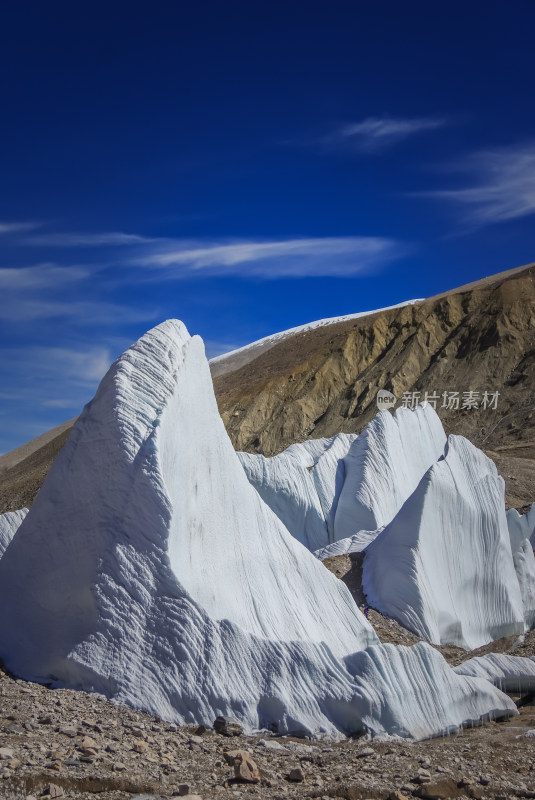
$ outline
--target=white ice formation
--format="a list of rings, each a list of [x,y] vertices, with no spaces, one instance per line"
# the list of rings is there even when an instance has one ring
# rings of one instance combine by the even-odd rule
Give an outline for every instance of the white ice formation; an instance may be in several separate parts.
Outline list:
[[[355,434],[340,434],[330,439],[319,439],[293,445],[277,456],[271,458],[245,453],[237,453],[250,482],[295,538],[311,551],[316,550],[332,540],[339,497],[345,478],[344,458],[357,438]]]
[[[500,653],[493,653],[471,658],[453,669],[459,675],[486,679],[503,691],[520,694],[535,692],[535,660],[527,658]]]
[[[463,437],[449,436],[446,455],[430,468],[417,488],[392,521],[366,550],[363,568],[363,584],[369,603],[433,643],[453,643],[471,650],[492,640],[524,631],[524,611],[521,592],[514,566],[505,513],[504,484],[492,461]]]
[[[333,730],[357,719],[349,710],[335,711],[336,699],[350,701],[352,680],[340,659],[377,641],[374,631],[356,607],[347,589],[292,538],[247,481],[219,416],[201,339],[189,336],[183,324],[169,320],[144,336],[111,367],[53,466],[31,510],[0,563],[0,654],[14,671],[23,676],[96,690],[171,720],[211,723],[218,714],[237,715],[249,728],[276,723],[280,729]]]
[[[321,558],[364,551],[363,585],[369,604],[431,642],[473,648],[503,636],[521,633],[535,623],[535,560],[529,540],[535,521],[535,511],[521,518],[516,511],[505,514],[504,485],[492,461],[463,437],[446,437],[438,416],[429,403],[412,410],[400,407],[394,415],[382,410],[358,437],[342,434],[333,439],[303,442],[272,458],[239,453],[248,478],[294,536]]]
[[[514,565],[520,587],[524,609],[526,629],[530,629],[535,623],[535,559],[532,540],[535,523],[535,503],[528,514],[522,516],[514,509],[510,509],[506,514]]]
[[[354,553],[359,553],[365,551],[369,544],[379,536],[384,528],[380,528],[372,531],[361,531],[353,536],[338,540],[327,546],[314,551],[314,555],[321,561],[331,557]]]
[[[534,549],[535,547],[535,501],[526,515],[522,515],[515,509],[510,509],[507,513],[507,519],[510,531],[512,536],[519,540],[529,539]]]
[[[415,489],[428,468],[443,454],[446,437],[438,416],[429,405],[420,405],[414,410],[400,407],[393,416],[387,411],[381,411],[359,436],[352,434],[340,434],[330,439],[313,440],[292,446],[280,454],[271,458],[243,453],[239,455],[249,480],[294,536],[313,551],[363,531],[373,531],[388,523]]]
[[[401,407],[392,415],[387,411],[380,411],[353,444],[344,460],[345,478],[338,500],[333,541],[350,537],[362,530],[371,531],[379,529],[391,521],[406,500],[414,491],[428,468],[442,456],[446,443],[446,438],[440,419],[429,404],[422,404],[413,410]]]
[[[486,715],[513,713],[509,699],[488,683],[480,685],[453,673],[444,660],[418,648],[404,652],[377,645],[377,637],[343,585],[291,535],[248,482],[218,414],[202,340],[190,336],[181,322],[170,320],[147,333],[112,366],[72,430],[33,505],[0,560],[0,655],[11,670],[23,677],[93,691],[176,722],[210,724],[220,714],[236,717],[248,731],[266,726],[280,731],[331,735],[368,728],[379,733],[402,730],[411,736],[432,735]],[[421,692],[413,679],[414,674],[421,676]]]
[[[357,709],[364,724],[377,735],[386,734],[421,739],[453,733],[460,725],[469,726],[482,719],[516,715],[517,710],[513,701],[502,694],[497,697],[491,683],[481,678],[457,674],[449,667],[441,654],[425,642],[421,642],[411,647],[386,644],[371,647],[353,656],[352,663],[358,689]]]
[[[7,512],[0,515],[0,558],[2,556],[28,512],[27,507],[13,512]]]

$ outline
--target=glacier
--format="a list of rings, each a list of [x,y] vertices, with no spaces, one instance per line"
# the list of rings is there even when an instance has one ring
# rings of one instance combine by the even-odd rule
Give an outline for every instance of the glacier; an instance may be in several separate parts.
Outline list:
[[[11,512],[7,512],[0,515],[0,558],[2,556],[28,512],[28,508],[24,508]]]
[[[535,548],[535,501],[526,515],[522,515],[515,509],[509,509],[507,512],[507,520],[511,536],[515,538],[517,541],[527,539],[531,542],[532,547]]]
[[[339,434],[329,439],[318,439],[292,445],[277,456],[269,458],[259,455],[239,452],[238,456],[249,481],[256,489],[264,501],[277,515],[283,524],[299,542],[313,552],[334,538],[334,523],[338,499],[345,478],[344,457],[357,437],[353,434]]]
[[[391,539],[396,541],[395,547],[387,546],[383,548],[384,542],[380,538],[386,525],[374,531],[361,531],[351,537],[339,540],[314,552],[315,556],[322,561],[330,557],[362,552],[366,554],[368,546],[377,539],[379,548],[383,551],[375,568],[379,572],[378,587],[374,596],[372,586],[370,595],[381,605],[384,613],[399,619],[400,603],[392,601],[384,591],[383,582],[389,580],[388,558],[397,556],[395,548],[399,545],[398,538],[398,526],[404,526],[403,513],[389,527]],[[535,556],[529,539],[523,538],[524,530],[521,526],[513,527],[508,524],[512,561],[519,586],[524,615],[524,630],[530,630],[535,622]],[[444,595],[435,590],[437,584],[433,584],[428,587],[439,614],[444,612],[443,599]],[[404,623],[417,633],[425,638],[429,637],[429,630],[423,623],[414,627],[412,619],[405,614]],[[443,515],[434,522],[435,529],[439,527],[441,539],[443,534],[442,526],[446,519]],[[370,578],[369,571],[371,569],[369,561],[363,576],[363,581]],[[510,563],[510,557],[504,544],[504,563]],[[471,605],[469,601],[465,606],[464,614],[471,614]],[[470,539],[470,526],[463,530],[462,535]],[[463,646],[462,639],[457,638],[455,643]],[[444,552],[444,559],[450,559],[449,552]],[[424,564],[422,568],[424,573],[430,565]],[[383,573],[381,560],[385,560],[385,568]],[[511,577],[510,569],[506,569],[506,573]],[[513,593],[517,593],[513,580]],[[474,596],[479,590],[474,586]],[[509,524],[509,512],[507,512],[507,521]],[[499,569],[499,564],[493,565]],[[414,591],[419,591],[415,585]],[[415,576],[416,584],[419,579]],[[408,596],[415,596],[413,592]],[[409,575],[416,574],[411,571]]]
[[[363,588],[369,604],[387,616],[392,617],[424,639],[435,644],[454,644],[471,650],[497,638],[530,629],[535,623],[535,559],[530,541],[535,523],[535,510],[522,517],[515,511],[505,513],[504,484],[492,461],[462,437],[446,436],[438,415],[431,405],[425,402],[414,409],[401,407],[393,414],[381,410],[359,436],[348,434],[296,444],[274,457],[239,453],[247,478],[296,539],[322,560],[333,556],[363,552]]]
[[[415,410],[401,407],[392,415],[386,410],[379,412],[358,437],[354,434],[339,434],[331,439],[312,440],[291,446],[280,454],[267,459],[262,455],[238,453],[249,481],[295,537],[313,552],[363,531],[376,531],[390,521],[415,489],[426,471],[444,452],[446,437],[438,416],[429,404],[420,404]]]
[[[455,672],[459,675],[486,679],[495,685],[503,691],[518,693],[535,692],[535,660],[528,658],[501,653],[491,653],[484,656],[479,656],[471,658],[454,668]]]
[[[525,627],[523,599],[514,564],[505,510],[504,483],[492,461],[463,437],[450,435],[444,456],[429,469],[416,489],[392,521],[366,549],[363,564],[363,587],[370,605],[434,644],[453,644],[473,650],[497,638],[524,633]]]
[[[399,407],[393,415],[385,410],[379,412],[354,443],[344,460],[345,478],[338,501],[335,522],[335,540],[348,538],[362,530],[371,531],[379,529],[391,521],[406,500],[414,491],[426,472],[443,454],[446,443],[446,437],[440,419],[430,404],[424,403],[413,409]]]
[[[295,541],[248,483],[219,416],[201,339],[189,336],[183,324],[170,320],[145,335],[110,368],[91,403],[85,408],[23,523],[0,561],[0,601],[5,612],[0,623],[0,653],[12,670],[21,676],[92,689],[172,720],[211,723],[218,714],[237,715],[249,728],[263,724],[333,730],[338,717],[317,707],[332,697],[348,695],[351,679],[339,660],[377,640],[374,631],[355,606],[347,589]]]
[[[449,667],[441,654],[424,641],[410,647],[387,644],[372,646],[354,656],[352,664],[358,689],[358,710],[365,726],[379,736],[399,736],[418,740],[454,733],[461,725],[470,726],[483,719],[515,716],[518,712],[511,698],[496,697],[489,681],[479,676],[463,675]]]
[[[338,540],[329,545],[314,551],[314,555],[320,560],[323,561],[331,557],[355,553],[360,553],[366,550],[369,544],[377,538],[381,533],[384,528],[380,528],[372,531],[361,531],[353,536]]]
[[[533,503],[529,512],[521,516],[516,509],[508,510],[506,516],[515,568],[521,590],[524,608],[526,628],[530,629],[535,623],[535,558],[533,550],[535,543],[535,503]]]
[[[514,508],[507,512],[506,517],[509,533],[513,561],[519,584],[524,608],[524,614],[526,630],[531,629],[535,622],[535,558],[532,543],[529,537],[529,523],[526,531],[525,519],[529,519],[529,514],[522,518]],[[513,510],[515,515],[511,514]]]
[[[489,683],[455,675],[445,661],[416,646],[407,653],[382,645],[346,589],[285,527],[250,484],[219,417],[202,340],[190,336],[182,323],[171,319],[148,332],[114,363],[74,426],[37,497],[0,559],[0,656],[14,673],[24,678],[99,693],[173,722],[210,725],[219,714],[236,717],[248,732],[264,727],[284,733],[336,736],[360,730],[417,737],[437,734],[481,717],[515,713],[508,698]],[[334,443],[308,446],[310,458],[320,459]],[[423,679],[420,694],[410,675]]]

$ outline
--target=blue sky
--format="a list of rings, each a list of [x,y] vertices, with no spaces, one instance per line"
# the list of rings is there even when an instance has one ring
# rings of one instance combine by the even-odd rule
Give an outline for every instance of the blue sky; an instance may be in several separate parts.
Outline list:
[[[308,0],[223,0],[191,3],[35,2],[5,2],[0,29],[1,126],[0,131],[0,452],[4,452],[75,415],[90,398],[110,361],[146,330],[167,317],[178,317],[203,338],[211,356],[269,334],[319,318],[352,313],[429,295],[535,259],[535,117],[532,42],[535,8],[531,0],[471,2]]]

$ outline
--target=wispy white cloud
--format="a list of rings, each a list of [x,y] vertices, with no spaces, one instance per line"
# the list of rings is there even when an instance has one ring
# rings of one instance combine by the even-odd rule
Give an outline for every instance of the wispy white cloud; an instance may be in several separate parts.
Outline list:
[[[518,146],[477,152],[465,159],[455,164],[450,168],[469,175],[471,185],[456,189],[414,193],[418,195],[447,201],[457,206],[462,215],[463,222],[469,226],[476,227],[523,217],[535,213],[535,141]]]
[[[0,392],[0,400],[20,400],[21,398],[21,394],[17,392]]]
[[[26,351],[24,359],[26,368],[31,364],[33,373],[45,378],[65,379],[78,385],[93,384],[102,378],[112,361],[112,356],[109,348],[100,346],[86,346],[82,348],[54,347],[33,347]],[[50,406],[52,401],[48,400],[46,404]]]
[[[55,263],[42,263],[25,267],[0,267],[0,291],[2,295],[2,302],[0,306],[0,322],[28,323],[54,319],[61,323],[70,322],[79,327],[87,327],[93,325],[116,325],[154,320],[158,315],[158,310],[141,305],[134,307],[112,302],[103,296],[98,287],[95,294],[91,280],[98,268],[83,265],[61,266]]]
[[[42,345],[33,344],[22,347],[7,347],[2,352],[2,375],[10,390],[0,394],[4,408],[8,408],[14,427],[13,431],[2,431],[5,441],[4,450],[14,446],[62,421],[62,417],[54,414],[54,410],[69,409],[69,413],[65,413],[64,419],[68,419],[81,410],[94,394],[99,382],[105,374],[112,362],[131,342],[123,337],[110,336],[109,342],[96,344],[78,339],[68,346]],[[38,429],[32,432],[32,421],[37,423]]]
[[[24,244],[56,247],[77,248],[90,246],[104,248],[112,245],[118,251],[107,264],[100,264],[100,269],[125,267],[129,269],[128,281],[135,282],[142,276],[131,273],[132,266],[152,268],[151,280],[170,280],[190,277],[235,276],[265,279],[325,276],[351,276],[380,267],[408,253],[407,245],[386,237],[364,236],[293,238],[275,240],[228,240],[224,241],[188,240],[169,237],[149,237],[136,234],[119,232],[95,232],[90,234],[60,233],[26,237]],[[117,275],[113,279],[117,284],[126,279]],[[12,275],[12,280],[22,280],[23,276]],[[5,280],[10,279],[6,272]]]
[[[388,263],[407,254],[408,246],[386,237],[326,237],[322,238],[304,238],[273,241],[243,241],[227,243],[207,243],[168,242],[134,258],[132,262],[146,267],[159,269],[159,278],[174,279],[196,276],[235,276],[268,279],[315,277],[347,277],[383,267]]]
[[[51,288],[55,288],[62,285],[87,278],[91,274],[88,269],[80,266],[64,267],[51,263],[43,263],[27,267],[13,268],[0,268],[0,290],[25,290]]]
[[[3,302],[0,306],[0,321],[17,322],[21,323],[49,319],[75,320],[78,326],[86,327],[94,325],[115,325],[155,320],[158,316],[158,311],[154,309],[133,308],[117,304],[106,302],[75,300],[54,300],[34,298],[26,298],[20,295],[15,302]]]
[[[25,244],[66,248],[87,247],[120,246],[127,246],[151,243],[159,240],[135,234],[130,234],[121,232],[87,233],[71,232],[73,233],[54,233],[37,235],[33,235],[25,238]]]
[[[32,230],[36,228],[41,227],[42,223],[38,222],[26,222],[4,223],[0,222],[0,235],[5,235],[14,234],[27,231]]]
[[[333,145],[344,144],[358,150],[370,152],[386,149],[412,136],[444,127],[448,122],[445,118],[431,117],[404,118],[383,116],[378,118],[372,116],[358,122],[345,124],[334,131],[325,138],[324,143]]]
[[[79,413],[93,395],[100,380],[106,372],[113,359],[125,347],[121,342],[118,346],[113,338],[110,346],[79,341],[71,346],[30,345],[2,349],[2,378],[11,391],[2,394],[2,410],[7,412],[10,424],[2,429],[0,450],[7,451]]]
[[[8,450],[77,413],[91,397],[112,359],[132,343],[127,332],[134,330],[137,334],[161,320],[163,313],[157,301],[152,303],[144,297],[130,302],[125,297],[126,270],[122,271],[123,282],[121,286],[112,285],[102,259],[98,258],[98,264],[73,264],[53,253],[54,260],[19,267],[10,263],[0,266],[0,326],[4,335],[0,371],[3,392],[0,405],[9,416],[10,424],[1,431],[0,450]],[[29,235],[25,232],[10,239],[9,244],[24,245]],[[127,251],[131,255],[132,238],[126,237]],[[9,340],[21,343],[18,348],[7,346]],[[103,245],[108,239],[107,235],[101,238]]]
[[[43,344],[29,344],[23,347],[6,347],[2,352],[2,365],[9,382],[9,391],[0,393],[0,398],[7,400],[18,400],[23,397],[33,403],[35,399],[35,386],[39,387],[40,404],[47,407],[66,407],[65,402],[69,391],[76,393],[77,402],[85,403],[90,399],[97,385],[108,369],[113,360],[132,343],[130,339],[123,336],[112,335],[95,344],[88,339],[77,338],[69,345]]]
[[[41,402],[41,406],[45,408],[56,409],[75,409],[77,408],[82,409],[79,403],[74,397],[66,396],[65,397],[52,399],[46,399]]]

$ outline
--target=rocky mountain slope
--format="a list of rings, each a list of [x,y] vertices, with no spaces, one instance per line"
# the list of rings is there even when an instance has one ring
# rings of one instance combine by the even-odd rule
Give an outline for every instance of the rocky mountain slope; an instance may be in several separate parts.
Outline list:
[[[405,392],[410,393],[410,402],[436,394],[437,410],[447,432],[464,435],[493,458],[506,481],[508,505],[524,508],[535,495],[535,265],[531,264],[420,302],[300,333],[281,341],[243,367],[215,377],[214,384],[221,414],[236,449],[273,455],[294,442],[344,432],[359,432],[377,414],[376,395],[383,388],[397,395],[399,407]],[[482,407],[483,392],[499,392],[496,409]],[[464,392],[477,392],[478,408],[462,408]],[[444,391],[450,403],[450,393],[459,392],[459,407],[442,408]]]
[[[69,437],[72,426],[75,420],[73,419],[57,427],[26,444],[0,457],[0,513],[19,509],[31,505],[53,462],[61,449]]]
[[[377,412],[376,395],[379,388],[394,392],[400,405],[405,392],[409,404],[433,395],[447,433],[462,434],[494,459],[507,484],[507,506],[527,510],[535,495],[535,264],[529,264],[422,301],[291,333],[253,351],[254,358],[244,363],[231,354],[211,365],[219,409],[235,449],[272,455],[299,440],[361,431]],[[27,446],[27,457],[11,466],[6,455],[0,458],[0,513],[30,505],[50,466],[68,434],[66,429],[43,445],[37,440]],[[462,408],[464,392],[474,392],[478,408]],[[487,408],[482,408],[484,392],[488,392]],[[497,408],[490,407],[497,391]],[[451,396],[458,391],[459,407]]]

